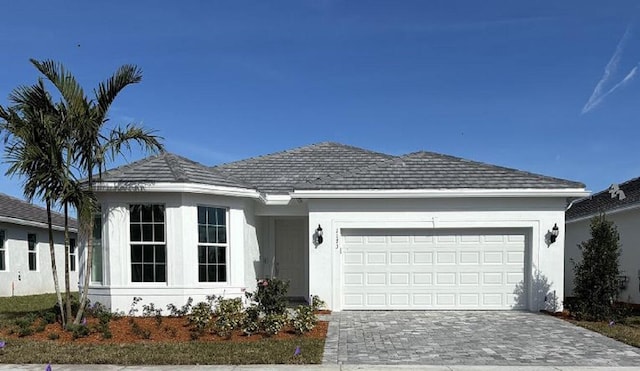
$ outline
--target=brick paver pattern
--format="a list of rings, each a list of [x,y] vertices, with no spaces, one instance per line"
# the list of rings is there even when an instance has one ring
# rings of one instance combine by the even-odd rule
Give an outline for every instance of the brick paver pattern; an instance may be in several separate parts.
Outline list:
[[[456,365],[493,365],[598,366],[640,366],[640,349],[622,343],[547,315],[527,312],[485,311],[349,311],[331,314],[323,363],[361,364]]]

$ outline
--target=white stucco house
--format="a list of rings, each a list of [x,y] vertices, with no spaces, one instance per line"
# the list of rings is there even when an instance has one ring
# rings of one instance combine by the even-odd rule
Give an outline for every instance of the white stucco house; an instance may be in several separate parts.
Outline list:
[[[580,261],[582,255],[578,245],[591,238],[590,229],[590,221],[595,216],[604,213],[607,219],[614,222],[620,235],[621,253],[619,261],[621,294],[618,298],[622,301],[636,304],[640,304],[640,232],[639,224],[640,220],[640,178],[636,178],[618,185],[612,185],[609,189],[596,193],[591,196],[575,201],[566,213],[565,295],[572,296],[574,285],[573,261]]]
[[[51,267],[46,209],[4,194],[0,194],[0,297],[50,293],[55,292]],[[54,232],[55,252],[60,288],[64,291],[64,216],[55,212],[52,216],[52,221]],[[78,291],[78,264],[76,245],[77,223],[75,219],[70,219],[70,282],[72,291]]]
[[[289,296],[307,299],[316,294],[333,310],[447,309],[492,310],[518,309],[539,310],[564,295],[564,211],[569,202],[588,194],[580,183],[428,152],[419,152],[396,156],[336,143],[321,143],[211,167],[166,152],[105,172],[96,187],[101,209],[94,238],[97,248],[89,294],[92,301],[99,301],[115,310],[126,310],[135,295],[162,307],[169,303],[181,305],[191,296],[197,301],[210,294],[236,296],[255,288],[256,279],[274,276],[291,281]],[[552,244],[549,237],[554,226],[559,226],[559,236]]]

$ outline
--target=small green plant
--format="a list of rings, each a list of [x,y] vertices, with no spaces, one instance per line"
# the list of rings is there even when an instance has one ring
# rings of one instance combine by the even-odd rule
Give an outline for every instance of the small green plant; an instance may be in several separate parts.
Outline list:
[[[143,305],[142,313],[143,317],[154,317],[156,324],[157,327],[160,327],[162,323],[163,319],[162,318],[162,309],[158,308],[155,308],[155,306],[152,302],[147,305]]]
[[[292,326],[296,332],[296,333],[301,334],[311,331],[315,327],[317,323],[317,316],[315,315],[313,306],[308,306],[300,305],[295,309],[295,313],[291,323]]]
[[[278,334],[287,323],[288,322],[288,318],[287,314],[279,314],[274,313],[270,314],[267,314],[264,318],[262,322],[262,326],[264,331],[267,335],[272,336]]]
[[[237,328],[239,328],[245,315],[243,311],[242,301],[241,298],[225,299],[221,297],[218,298],[215,312],[216,318],[213,324],[213,331],[222,337],[230,337],[233,331]]]
[[[182,317],[188,315],[192,307],[193,299],[192,297],[189,297],[186,304],[184,305],[179,309],[173,304],[169,304],[167,305],[167,309],[170,313],[171,318],[172,317]]]
[[[72,337],[74,340],[80,338],[88,336],[90,332],[88,326],[85,325],[87,324],[67,324],[67,329],[72,332]]]
[[[261,326],[260,321],[260,311],[258,307],[253,305],[245,310],[244,316],[241,322],[240,327],[242,329],[243,333],[249,336],[253,335],[259,331]]]
[[[46,311],[41,312],[40,316],[41,320],[45,322],[47,324],[52,324],[56,322],[56,315],[55,311],[50,310],[46,310]]]
[[[39,321],[35,327],[34,331],[37,332],[43,332],[47,329],[46,328],[47,323],[41,320],[42,321]]]
[[[131,304],[130,309],[128,313],[129,316],[135,316],[138,311],[137,306],[137,304],[143,299],[140,297],[134,297]]]
[[[134,320],[135,321],[130,321],[131,329],[132,333],[136,336],[142,339],[150,339],[151,337],[151,333],[150,331],[139,326],[139,324]]]
[[[55,340],[59,339],[60,335],[56,332],[53,332],[48,334],[48,339],[51,340]]]
[[[323,309],[326,307],[326,303],[322,300],[321,300],[319,296],[315,295],[312,295],[311,306],[312,310],[314,311],[318,311]]]
[[[190,314],[188,316],[188,320],[189,324],[193,326],[194,330],[200,333],[204,332],[211,320],[212,316],[212,308],[210,302],[201,302],[193,306]]]
[[[29,336],[33,334],[33,326],[38,316],[34,313],[29,313],[15,320],[14,323],[18,328],[16,332],[20,337]]]
[[[248,299],[255,301],[261,312],[262,312],[266,315],[275,314],[285,314],[287,305],[287,294],[289,287],[289,281],[286,281],[275,278],[263,279],[257,281],[257,290],[254,292],[246,292],[245,294]]]

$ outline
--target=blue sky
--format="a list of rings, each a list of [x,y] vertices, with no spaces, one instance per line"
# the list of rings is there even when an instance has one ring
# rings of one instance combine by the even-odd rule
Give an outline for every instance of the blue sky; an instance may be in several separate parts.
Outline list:
[[[6,2],[0,29],[0,104],[6,105],[9,92],[18,85],[35,83],[38,75],[27,59],[55,59],[70,69],[88,91],[124,63],[135,63],[144,70],[143,83],[128,88],[117,100],[110,113],[113,123],[138,122],[162,134],[168,150],[208,165],[250,157],[322,141],[334,141],[394,154],[427,150],[583,182],[594,192],[640,175],[640,84],[635,74],[640,58],[640,8],[632,1],[603,2],[599,1],[274,1],[29,1]],[[21,179],[1,179],[0,191],[21,197]],[[137,151],[126,158],[134,161],[144,156]]]

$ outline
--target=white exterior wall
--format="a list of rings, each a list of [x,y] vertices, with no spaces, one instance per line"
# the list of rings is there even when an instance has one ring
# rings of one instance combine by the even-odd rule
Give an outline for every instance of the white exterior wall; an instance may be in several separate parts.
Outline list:
[[[529,311],[537,311],[548,307],[545,297],[550,301],[555,292],[558,306],[556,310],[561,310],[564,285],[564,213],[566,202],[565,198],[547,199],[540,198],[522,199],[509,198],[499,199],[482,198],[452,199],[441,199],[351,200],[309,200],[309,295],[319,295],[331,310],[341,311],[341,269],[342,263],[340,249],[341,239],[340,228],[456,228],[517,228],[529,231],[529,242],[525,259],[525,274],[529,279],[527,283],[529,295],[528,302]],[[548,247],[545,241],[545,236],[555,223],[560,229],[560,235],[556,242]],[[536,277],[546,281],[551,286],[547,293],[535,293],[531,288]],[[316,247],[312,244],[311,237],[319,223],[324,230],[324,243]]]
[[[614,222],[620,235],[621,251],[619,262],[619,267],[621,274],[629,277],[629,281],[627,285],[626,289],[622,290],[619,296],[620,300],[631,303],[640,304],[640,229],[638,229],[638,221],[640,221],[640,208],[606,214],[607,219]],[[581,260],[582,254],[577,245],[590,239],[590,218],[572,222],[568,222],[566,226],[567,232],[565,262],[565,296],[573,296],[574,281],[573,266],[571,259],[577,262]]]
[[[91,283],[89,296],[92,303],[97,301],[109,306],[115,311],[128,311],[134,297],[143,297],[140,305],[154,303],[157,308],[165,308],[168,303],[180,307],[192,296],[194,303],[205,300],[207,295],[241,296],[245,288],[255,286],[256,275],[253,262],[260,263],[259,249],[253,213],[252,200],[239,198],[183,193],[124,192],[101,194],[100,198],[103,214],[103,230],[102,241],[103,251],[104,283]],[[129,204],[165,204],[166,245],[167,261],[167,279],[164,283],[131,282],[131,273],[129,227]],[[198,283],[197,236],[197,206],[223,207],[228,209],[227,283]]]
[[[6,270],[0,272],[0,297],[16,295],[16,296],[49,293],[55,292],[51,264],[49,245],[48,230],[36,227],[31,227],[5,223],[0,223],[0,230],[5,230],[5,248]],[[64,292],[64,233],[60,231],[54,231],[55,254],[60,291]],[[30,271],[28,263],[28,249],[27,234],[36,234],[37,238],[37,271]],[[79,262],[76,256],[76,272],[70,272],[70,281],[71,291],[78,291],[78,276]],[[70,238],[75,238],[75,233],[70,233]]]

